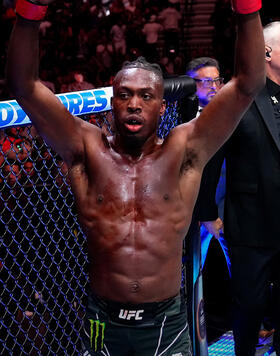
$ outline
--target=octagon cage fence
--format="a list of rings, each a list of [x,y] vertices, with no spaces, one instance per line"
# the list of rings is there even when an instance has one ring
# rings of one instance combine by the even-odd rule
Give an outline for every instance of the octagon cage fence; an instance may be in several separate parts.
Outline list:
[[[0,102],[0,124],[1,128],[0,163],[0,224],[1,228],[0,255],[0,306],[1,310],[0,329],[0,356],[11,355],[15,356],[26,355],[80,355],[80,338],[82,323],[86,305],[88,284],[86,239],[79,226],[73,196],[68,182],[67,167],[60,157],[46,145],[16,101]],[[99,126],[109,135],[113,132],[113,119],[110,107],[111,87],[102,89],[57,95],[72,114]],[[165,96],[168,101],[167,109],[159,124],[158,135],[164,138],[172,128],[186,120],[181,119],[185,115],[193,115],[182,109],[189,100],[187,111],[196,112],[195,85],[190,77],[184,76],[165,80]],[[185,290],[185,268],[182,268],[182,289]]]

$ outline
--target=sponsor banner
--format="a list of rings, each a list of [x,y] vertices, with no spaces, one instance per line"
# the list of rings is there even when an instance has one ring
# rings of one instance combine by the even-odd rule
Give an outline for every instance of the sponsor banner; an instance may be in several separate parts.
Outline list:
[[[86,114],[92,114],[110,110],[111,108],[112,87],[106,87],[97,89],[81,91],[59,94],[56,95],[61,102],[67,109],[70,113],[76,116]],[[32,123],[15,99],[10,101],[6,101],[0,102],[0,128],[15,126],[26,125]]]

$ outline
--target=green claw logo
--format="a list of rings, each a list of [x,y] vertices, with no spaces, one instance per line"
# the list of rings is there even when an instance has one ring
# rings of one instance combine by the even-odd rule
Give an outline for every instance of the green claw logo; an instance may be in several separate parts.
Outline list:
[[[105,322],[101,322],[98,320],[89,319],[90,325],[90,345],[92,349],[93,347],[93,339],[94,341],[94,350],[95,352],[103,349],[104,345],[104,336],[105,326]],[[100,346],[100,347],[97,346],[101,345]]]

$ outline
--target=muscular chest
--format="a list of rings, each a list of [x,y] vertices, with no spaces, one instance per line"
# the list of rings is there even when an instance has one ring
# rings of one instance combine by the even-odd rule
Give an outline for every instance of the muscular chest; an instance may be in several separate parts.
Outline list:
[[[182,212],[186,211],[186,199],[184,189],[182,189],[182,166],[185,158],[171,150],[162,151],[158,151],[134,161],[129,160],[106,151],[101,154],[95,155],[93,160],[88,158],[83,180],[77,173],[76,179],[72,180],[80,219],[84,225],[93,227],[97,224],[103,226],[106,222],[106,228],[111,228],[116,223],[120,225],[123,223],[135,222],[147,226],[151,221],[155,221],[155,217],[162,220],[172,219],[177,221],[181,219]],[[188,200],[194,200],[190,197],[187,197]]]
[[[120,209],[128,209],[144,207],[161,200],[166,201],[170,199],[177,187],[179,171],[171,161],[169,164],[164,163],[162,158],[145,158],[137,162],[128,162],[108,160],[102,170],[99,170],[95,177],[92,192],[96,197],[96,202],[100,207],[106,203],[113,202]]]

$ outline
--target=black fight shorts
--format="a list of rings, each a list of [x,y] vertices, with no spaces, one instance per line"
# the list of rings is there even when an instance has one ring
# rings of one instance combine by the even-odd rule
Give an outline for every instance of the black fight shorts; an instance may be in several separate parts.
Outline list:
[[[83,349],[82,356],[98,355],[113,356],[192,356],[191,344],[187,319],[186,305],[182,297],[178,296],[159,303],[129,304],[125,304],[103,300],[93,295],[88,298],[88,306],[83,329]]]

